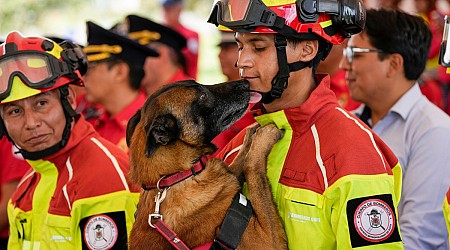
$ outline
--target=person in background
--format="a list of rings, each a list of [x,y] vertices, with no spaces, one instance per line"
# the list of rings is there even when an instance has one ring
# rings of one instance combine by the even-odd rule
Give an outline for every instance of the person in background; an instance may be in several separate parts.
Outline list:
[[[148,57],[145,62],[144,67],[145,75],[141,82],[142,88],[148,97],[159,88],[164,85],[171,82],[182,80],[193,79],[185,73],[186,60],[181,52],[186,46],[186,40],[181,34],[170,28],[142,17],[135,15],[127,15],[125,22],[127,28],[125,32],[129,38],[136,41],[142,45],[158,52],[159,57]]]
[[[359,117],[379,135],[393,151],[398,158],[403,169],[402,178],[403,187],[399,207],[399,222],[405,249],[422,249],[449,250],[447,232],[442,212],[442,200],[450,184],[450,155],[447,151],[450,147],[450,117],[423,96],[417,82],[426,65],[431,38],[430,30],[422,18],[396,10],[368,10],[366,24],[363,32],[350,39],[340,64],[346,72],[346,78],[352,98],[364,104],[354,112]]]
[[[237,64],[242,78],[248,81],[252,92],[261,94],[261,100],[252,110],[258,123],[262,126],[272,123],[284,132],[284,136],[275,144],[267,159],[267,175],[275,202],[287,235],[289,249],[403,249],[397,221],[397,207],[401,190],[401,168],[395,155],[379,137],[361,121],[347,111],[340,107],[330,86],[330,77],[325,74],[315,74],[317,64],[327,56],[333,44],[341,44],[347,37],[359,32],[364,26],[364,9],[361,1],[342,2],[336,1],[321,13],[309,8],[316,2],[307,0],[301,9],[296,0],[231,1],[219,0],[213,6],[209,21],[217,26],[235,30],[239,53]],[[239,151],[245,136],[245,129],[224,147],[217,157],[229,164]],[[347,10],[336,13],[329,10]],[[351,20],[351,22],[340,22],[336,20]],[[343,18],[332,18],[333,14]]]
[[[128,121],[144,103],[146,99],[145,94],[140,91],[141,86],[141,82],[144,76],[143,64],[148,56],[153,57],[158,56],[158,53],[154,50],[141,45],[134,41],[126,37],[105,29],[92,22],[87,22],[87,45],[83,49],[86,54],[89,65],[88,69],[84,77],[87,101],[91,103],[101,105],[104,111],[98,118],[92,121],[95,130],[102,136],[128,153],[128,148],[126,144],[126,128]]]
[[[187,45],[182,51],[184,56],[186,60],[186,71],[187,75],[193,79],[197,79],[198,70],[199,46],[199,34],[195,31],[188,28],[181,23],[180,18],[181,14],[184,9],[184,0],[159,0],[163,10],[163,15],[164,23],[166,26],[171,28],[183,35],[187,41]]]
[[[30,166],[23,158],[16,148],[5,136],[0,139],[0,211],[0,250],[6,250],[8,241],[9,234],[9,230],[7,212],[7,207],[8,201],[16,189],[18,184],[20,180],[30,168]]]
[[[355,101],[350,97],[348,87],[345,78],[345,71],[340,69],[339,68],[339,62],[342,57],[343,50],[346,46],[346,42],[342,42],[344,43],[338,45],[334,45],[326,59],[318,65],[317,70],[319,72],[325,73],[329,74],[331,79],[330,84],[330,88],[335,94],[338,102],[341,107],[345,109],[350,111],[356,109],[361,103]]]
[[[226,76],[227,81],[237,80],[240,79],[239,70],[236,65],[238,57],[238,49],[236,41],[234,35],[236,34],[233,32],[220,31],[220,41],[218,45],[219,49],[219,54],[218,56],[221,68],[221,72]]]
[[[87,64],[85,56],[80,47],[72,43],[58,44],[46,38],[40,37],[23,37],[19,32],[12,32],[7,35],[5,43],[0,46],[0,68],[2,72],[0,79],[0,134],[11,140],[32,168],[21,180],[8,205],[8,217],[10,228],[8,249],[125,249],[133,223],[139,194],[137,189],[128,184],[126,176],[129,168],[127,154],[100,136],[84,118],[75,112],[76,102],[75,92],[69,85],[83,85],[82,75],[86,72]]]
[[[425,69],[418,81],[422,93],[434,104],[443,110],[446,110],[446,104],[445,100],[446,95],[444,91],[446,91],[443,81],[444,81],[439,73],[440,67],[438,63],[440,46],[443,34],[444,16],[436,8],[436,0],[413,0],[414,6],[418,15],[423,18],[429,27],[432,33],[430,48],[428,53],[428,57]]]

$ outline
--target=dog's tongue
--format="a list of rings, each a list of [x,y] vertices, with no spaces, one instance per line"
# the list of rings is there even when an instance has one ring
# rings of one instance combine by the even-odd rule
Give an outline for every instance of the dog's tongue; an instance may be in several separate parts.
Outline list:
[[[260,93],[254,92],[250,92],[250,98],[249,103],[258,103],[261,99],[262,97]]]

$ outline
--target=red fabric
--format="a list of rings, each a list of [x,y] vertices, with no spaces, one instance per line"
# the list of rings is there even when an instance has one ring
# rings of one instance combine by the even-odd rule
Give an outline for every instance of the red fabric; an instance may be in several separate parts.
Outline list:
[[[65,216],[71,216],[71,211],[63,194],[63,187],[66,186],[68,198],[72,203],[80,199],[98,196],[118,191],[124,190],[124,186],[116,168],[109,157],[92,139],[99,141],[115,158],[121,171],[128,173],[129,156],[120,149],[116,147],[96,133],[90,124],[80,117],[73,128],[71,134],[68,144],[64,148],[52,155],[42,159],[55,165],[58,170],[58,180],[54,195],[50,202],[48,213]],[[12,197],[12,201],[15,207],[18,207],[25,212],[33,210],[33,196],[42,173],[49,165],[36,162],[33,173],[20,184]],[[66,165],[69,158],[72,166],[73,172],[71,177]]]
[[[250,125],[256,122],[253,116],[250,112],[247,112],[242,118],[233,124],[232,123],[231,127],[224,131],[214,138],[212,142],[218,147],[218,149],[215,154],[216,154],[232,139],[242,130],[249,126]]]
[[[22,158],[20,154],[14,154],[14,152],[18,151],[12,143],[8,141],[5,136],[0,139],[0,186],[6,183],[13,181],[17,181],[21,179],[30,168],[30,165]],[[8,227],[6,229],[0,232],[0,238],[8,238]],[[4,214],[0,216],[5,216]],[[1,198],[1,191],[0,196]]]
[[[135,114],[138,109],[142,107],[146,100],[146,96],[141,92],[140,92],[137,98],[121,111],[113,116],[110,116],[106,111],[93,123],[95,129],[101,136],[115,144],[127,152],[128,148],[126,144],[126,130],[127,124],[130,118]]]
[[[319,138],[327,138],[320,141],[321,158],[325,159],[326,172],[332,177],[329,181],[329,186],[344,176],[355,174],[367,175],[386,174],[393,174],[390,168],[386,169],[386,165],[394,167],[398,161],[394,154],[378,136],[372,132],[373,141],[369,138],[367,132],[371,130],[361,121],[353,115],[339,108],[333,93],[329,88],[329,77],[324,77],[321,82],[306,101],[299,106],[283,109],[284,115],[287,119],[292,130],[292,137],[290,141],[278,141],[288,147],[279,182],[287,186],[311,190],[318,193],[324,193],[324,186],[322,172],[318,169],[315,149],[315,140],[310,128],[315,127]],[[242,131],[218,153],[217,158],[222,159],[229,165],[239,152],[235,150],[243,143],[246,131]],[[342,138],[352,138],[352,143]],[[380,151],[384,157],[380,159]],[[278,122],[274,119],[275,125]],[[377,147],[373,146],[374,141]]]
[[[330,83],[330,88],[335,94],[338,102],[340,106],[347,110],[353,110],[357,108],[357,107],[361,105],[361,103],[353,100],[350,96],[348,87],[346,82],[345,77],[346,72],[344,70],[340,70],[335,74],[332,76]]]
[[[210,243],[206,243],[204,244],[193,248],[192,250],[209,250],[211,248],[212,244],[212,242],[208,242]]]
[[[196,79],[197,77],[198,60],[199,44],[199,37],[198,33],[194,31],[189,29],[182,25],[179,25],[176,29],[179,33],[183,35],[187,40],[187,46],[186,48],[182,50],[182,52],[186,60],[187,72],[186,72],[191,78]]]
[[[185,74],[183,71],[184,70],[179,69],[181,70],[178,70],[174,76],[172,77],[168,83],[171,83],[172,82],[186,80],[192,79],[194,78],[190,76]]]
[[[438,82],[432,80],[428,80],[420,84],[420,89],[423,95],[434,104],[443,110],[444,108],[443,92],[441,88],[438,83]]]

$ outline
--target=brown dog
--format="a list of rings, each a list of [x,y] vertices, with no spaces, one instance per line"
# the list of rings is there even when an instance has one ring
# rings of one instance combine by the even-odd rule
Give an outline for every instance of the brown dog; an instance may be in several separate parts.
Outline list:
[[[151,214],[161,215],[163,221],[190,249],[214,240],[235,195],[241,188],[237,176],[243,171],[247,182],[253,213],[239,243],[239,249],[287,249],[286,237],[275,206],[265,172],[267,157],[272,147],[282,137],[282,132],[273,125],[248,129],[244,145],[239,155],[230,167],[218,159],[209,159],[203,171],[179,182],[164,190],[158,186],[161,178],[188,170],[204,156],[212,154],[217,148],[210,141],[237,120],[245,113],[251,96],[247,81],[230,82],[214,85],[201,85],[192,80],[168,84],[147,99],[144,105],[129,122],[127,130],[127,139],[130,149],[130,177],[132,181],[144,187],[159,187],[152,189],[145,188],[141,193],[135,222],[129,240],[129,249],[173,249],[172,245],[154,228],[149,225],[154,222],[155,217],[149,218]],[[156,204],[157,192],[162,192],[165,197]]]

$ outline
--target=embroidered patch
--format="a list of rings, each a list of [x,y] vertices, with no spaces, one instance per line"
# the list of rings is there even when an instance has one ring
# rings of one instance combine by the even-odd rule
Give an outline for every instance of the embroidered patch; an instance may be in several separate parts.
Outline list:
[[[97,215],[99,216],[94,216],[88,219],[85,226],[84,231],[84,239],[86,246],[90,249],[109,249],[114,245],[117,240],[118,236],[118,231],[117,227],[115,223],[109,216],[103,215]]]
[[[377,195],[379,196],[366,197],[350,200],[347,204],[347,212],[348,224],[352,243],[352,247],[358,247],[391,242],[400,241],[400,237],[398,231],[398,226],[396,222],[395,212],[391,195]]]

